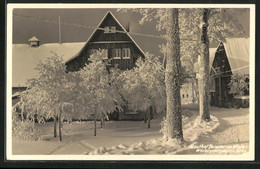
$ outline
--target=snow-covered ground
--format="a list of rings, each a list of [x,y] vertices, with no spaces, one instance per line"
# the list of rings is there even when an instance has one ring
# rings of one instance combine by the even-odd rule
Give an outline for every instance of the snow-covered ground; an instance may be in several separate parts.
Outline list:
[[[183,147],[174,146],[171,144],[162,142],[162,135],[160,132],[160,125],[163,115],[158,115],[155,119],[151,121],[151,128],[147,129],[147,124],[142,121],[107,121],[103,130],[98,123],[97,136],[93,136],[93,122],[74,122],[70,124],[64,123],[63,126],[63,141],[59,143],[58,138],[53,138],[53,122],[38,125],[40,130],[39,133],[41,136],[42,141],[20,142],[13,138],[13,154],[40,154],[44,155],[53,154],[123,154],[199,154],[203,153],[208,154],[217,154],[221,151],[221,154],[232,154],[243,153],[244,151],[248,151],[249,137],[249,109],[239,109],[211,108],[212,121],[206,124],[204,123],[198,123],[197,118],[199,112],[198,109],[198,105],[186,104],[188,105],[183,105],[185,112],[189,117],[184,119],[183,126],[185,143]],[[227,148],[232,149],[228,152],[223,152],[223,150],[227,150]],[[242,150],[236,152],[234,150]]]
[[[241,154],[249,151],[249,108],[235,109],[228,109],[211,107],[211,111],[213,115],[217,117],[220,123],[220,125],[211,133],[204,133],[199,136],[192,144],[188,146],[188,148],[182,151],[178,152],[178,154],[236,154]]]

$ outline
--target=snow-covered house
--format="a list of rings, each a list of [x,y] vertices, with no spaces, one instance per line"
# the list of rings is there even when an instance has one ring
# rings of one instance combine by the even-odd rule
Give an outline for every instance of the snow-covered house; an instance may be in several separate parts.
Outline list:
[[[100,49],[106,52],[106,59],[111,59],[111,66],[117,65],[119,69],[123,70],[132,69],[135,65],[138,58],[144,58],[144,53],[134,40],[129,33],[119,22],[111,12],[107,12],[107,13],[101,21],[98,26],[90,36],[87,42],[75,43],[61,43],[63,44],[55,43],[43,44],[37,47],[38,48],[33,48],[29,45],[21,44],[13,44],[13,66],[12,70],[13,84],[12,83],[13,90],[18,87],[24,90],[27,88],[26,81],[36,75],[34,68],[40,61],[44,61],[46,59],[51,55],[51,51],[56,53],[61,56],[62,56],[65,63],[68,71],[76,71],[85,66],[86,63],[88,63],[88,57],[93,53]],[[119,119],[136,120],[145,118],[143,112],[134,112],[128,111],[126,112],[116,112],[109,118]],[[38,40],[35,36],[29,40],[34,41]],[[17,92],[13,98],[17,99]]]
[[[221,42],[218,47],[215,53],[214,59],[211,67],[212,67],[210,72],[211,80],[210,86],[211,106],[223,107],[227,107],[231,106],[234,95],[230,93],[230,89],[228,85],[231,79],[231,76],[236,74],[245,75],[249,74],[249,38],[230,38],[225,40],[227,42]]]
[[[49,56],[54,55],[50,52],[54,52],[56,53],[60,56],[62,56],[63,60],[66,60],[77,53],[84,44],[84,42],[79,42],[77,43],[61,43],[63,44],[55,43],[43,44],[40,46],[36,48],[31,48],[29,45],[25,44],[13,44],[12,47],[12,86],[13,104],[15,104],[19,99],[19,93],[23,91],[27,88],[27,83],[26,85],[27,80],[32,78],[36,75],[36,71],[34,69],[39,62],[42,61],[46,60]]]

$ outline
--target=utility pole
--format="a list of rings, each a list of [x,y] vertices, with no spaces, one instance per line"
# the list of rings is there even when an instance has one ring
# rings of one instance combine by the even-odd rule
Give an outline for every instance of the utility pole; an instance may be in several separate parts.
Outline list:
[[[59,15],[59,44],[61,44],[61,20]]]

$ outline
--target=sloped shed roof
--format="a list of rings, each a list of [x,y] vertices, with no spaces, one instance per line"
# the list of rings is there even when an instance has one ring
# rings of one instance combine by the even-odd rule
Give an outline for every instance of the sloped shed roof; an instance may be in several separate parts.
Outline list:
[[[48,57],[52,55],[51,51],[56,53],[63,58],[64,62],[66,60],[77,53],[82,47],[85,43],[86,42],[79,42],[77,43],[61,43],[63,44],[56,43],[44,44],[40,46],[37,48],[30,48],[29,45],[25,44],[13,44],[12,55],[12,87],[19,87],[17,86],[26,87],[26,82],[27,80],[34,77],[36,73],[34,69],[39,62],[42,61],[46,60]]]
[[[227,58],[228,58],[232,73],[235,74],[249,74],[249,58],[250,54],[249,51],[249,47],[250,43],[249,38],[230,38],[225,40],[227,41],[223,43],[226,52]]]

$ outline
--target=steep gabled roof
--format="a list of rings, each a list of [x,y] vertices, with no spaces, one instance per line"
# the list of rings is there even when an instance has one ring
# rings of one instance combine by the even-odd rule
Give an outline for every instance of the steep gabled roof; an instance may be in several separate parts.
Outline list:
[[[227,57],[228,58],[232,73],[235,74],[249,74],[249,56],[250,58],[249,51],[249,47],[250,43],[249,38],[228,38],[227,37],[226,42],[223,43]]]
[[[100,22],[97,27],[90,36],[86,42],[86,43],[83,47],[78,53],[67,60],[64,62],[67,63],[76,58],[77,58],[84,49],[92,39],[95,34],[98,30],[100,30],[105,29],[101,27],[102,24],[106,18],[110,15],[112,16],[112,17],[115,21],[120,27],[123,31],[119,31],[126,34],[131,40],[134,44],[140,51],[144,56],[146,54],[143,51],[135,41],[132,37],[121,24],[112,13],[113,12],[108,11],[101,21]]]

